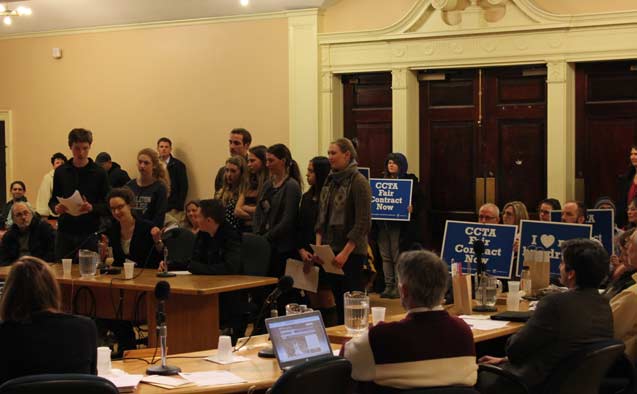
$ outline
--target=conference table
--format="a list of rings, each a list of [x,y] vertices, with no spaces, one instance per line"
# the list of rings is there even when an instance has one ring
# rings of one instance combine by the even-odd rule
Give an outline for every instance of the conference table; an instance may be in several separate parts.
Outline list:
[[[472,331],[475,343],[483,342],[508,336],[514,334],[523,327],[524,323],[516,322],[508,322],[505,327],[488,330],[477,329],[472,327]],[[327,328],[326,330],[331,343],[343,344],[353,337],[347,331],[344,325],[340,325]],[[506,305],[498,304],[496,312],[473,312],[476,315],[486,316],[506,311]],[[386,317],[385,321],[390,322],[402,320],[405,316],[405,313],[391,315]],[[460,314],[454,310],[454,305],[448,305],[444,307],[450,313],[456,315]],[[522,301],[520,305],[520,310],[524,311],[528,310],[528,301]]]
[[[158,343],[156,335],[156,314],[157,302],[154,295],[154,290],[158,281],[165,280],[170,284],[170,295],[165,304],[168,328],[167,345],[170,354],[189,352],[217,348],[219,333],[219,295],[223,293],[269,285],[278,283],[276,278],[238,275],[179,275],[174,277],[160,278],[156,276],[157,271],[149,269],[136,269],[133,279],[125,279],[123,273],[115,275],[99,275],[92,278],[82,278],[79,273],[79,266],[73,265],[71,276],[64,276],[61,264],[52,264],[51,266],[61,286],[64,310],[68,312],[83,314],[93,317],[109,319],[115,318],[133,321],[147,321],[149,338],[149,347],[155,347]],[[0,279],[5,279],[11,267],[0,267]]]

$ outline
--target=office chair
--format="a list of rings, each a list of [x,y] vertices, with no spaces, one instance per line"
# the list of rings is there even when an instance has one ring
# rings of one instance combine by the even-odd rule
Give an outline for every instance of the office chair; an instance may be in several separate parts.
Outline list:
[[[603,380],[609,370],[623,354],[625,346],[621,341],[611,339],[593,343],[576,352],[559,363],[557,367],[539,389],[534,389],[534,392],[540,392],[544,394],[598,394]],[[480,387],[484,374],[491,373],[496,374],[519,393],[530,393],[529,388],[515,375],[497,366],[489,365],[479,365],[478,387],[480,392],[485,392]]]
[[[602,381],[600,389],[600,394],[634,394],[637,387],[635,385],[637,376],[636,375],[635,365],[633,363],[624,353],[615,363],[608,372]]]
[[[42,374],[21,377],[10,380],[0,386],[0,394],[100,394],[118,394],[118,389],[113,383],[101,377],[85,374]]]
[[[267,276],[270,264],[270,244],[265,238],[259,235],[250,233],[243,233],[240,259],[241,263],[241,273],[246,275],[259,276]]]
[[[353,388],[353,382],[351,379],[351,364],[348,360],[337,357],[328,358],[315,360],[304,363],[290,369],[281,376],[267,392],[269,394],[322,394],[326,393],[335,394],[348,394],[352,392]]]
[[[169,263],[169,270],[188,270],[188,265],[192,257],[196,236],[190,230],[178,227],[174,227],[165,231],[162,235],[162,240],[168,252],[167,259]]]

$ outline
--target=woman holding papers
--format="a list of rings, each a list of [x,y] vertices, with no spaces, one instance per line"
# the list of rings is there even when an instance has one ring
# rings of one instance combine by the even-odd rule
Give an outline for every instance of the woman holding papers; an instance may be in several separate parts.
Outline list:
[[[380,294],[381,298],[388,298],[395,299],[399,297],[396,280],[396,263],[401,252],[411,249],[413,244],[420,243],[419,235],[421,231],[418,222],[423,197],[418,184],[418,178],[413,174],[407,173],[408,167],[407,158],[401,153],[390,153],[385,161],[385,178],[392,179],[410,179],[414,182],[410,208],[410,221],[374,221],[374,230],[383,264],[383,270],[385,282],[385,290]]]
[[[152,268],[157,268],[161,257],[160,252],[163,246],[159,240],[156,244],[151,234],[152,229],[156,228],[153,223],[147,220],[137,217],[132,214],[132,207],[135,197],[130,189],[126,188],[117,188],[111,190],[107,198],[107,203],[115,220],[113,224],[106,234],[108,242],[113,249],[114,264],[120,266],[128,259],[137,263],[139,267]],[[158,228],[155,232],[159,233]]]
[[[93,321],[88,318],[61,313],[61,294],[59,286],[52,271],[45,262],[37,258],[25,256],[14,263],[8,275],[4,289],[4,294],[0,302],[0,384],[14,378],[28,375],[50,373],[73,373],[96,374],[97,333]]]
[[[253,223],[254,232],[265,237],[271,244],[270,276],[280,277],[284,272],[286,259],[297,257],[295,238],[293,235],[296,225],[299,204],[301,197],[301,189],[302,181],[298,165],[293,159],[288,148],[282,144],[274,144],[267,149],[266,162],[270,177],[265,183],[259,197]]]
[[[319,199],[321,191],[330,170],[330,165],[328,159],[322,156],[316,156],[308,164],[306,179],[311,188],[302,196],[297,223],[297,245],[300,257],[305,263],[304,271],[309,272],[309,270],[314,264],[311,246],[315,241],[316,237],[315,230],[315,226],[319,208]],[[326,326],[336,325],[337,315],[333,293],[325,272],[322,268],[319,272],[319,283],[317,293],[305,292],[308,297],[310,306],[314,309],[320,310]]]
[[[316,245],[325,244],[331,247],[335,255],[334,261],[317,261],[317,262],[342,268],[344,275],[330,275],[339,317],[339,323],[343,322],[344,315],[343,304],[343,296],[344,292],[355,290],[363,290],[362,268],[367,259],[367,238],[371,225],[371,191],[369,182],[358,170],[356,159],[357,153],[351,141],[345,138],[341,138],[331,143],[328,150],[328,157],[331,167],[331,171],[321,192],[319,203],[319,211],[316,228]]]
[[[151,221],[160,228],[164,225],[165,215],[167,211],[168,197],[170,186],[170,179],[166,167],[159,161],[159,157],[156,151],[149,148],[144,148],[138,153],[137,160],[137,165],[140,176],[128,182],[126,186],[133,191],[135,198],[132,206],[134,214],[141,218]]]

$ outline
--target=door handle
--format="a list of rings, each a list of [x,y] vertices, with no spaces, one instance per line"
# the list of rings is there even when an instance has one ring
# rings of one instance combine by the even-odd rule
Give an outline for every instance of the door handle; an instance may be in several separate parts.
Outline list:
[[[495,177],[488,177],[485,182],[486,194],[486,202],[495,204],[496,200],[496,182]]]
[[[485,178],[479,177],[475,179],[475,190],[476,214],[480,213],[479,212],[480,207],[485,203]]]

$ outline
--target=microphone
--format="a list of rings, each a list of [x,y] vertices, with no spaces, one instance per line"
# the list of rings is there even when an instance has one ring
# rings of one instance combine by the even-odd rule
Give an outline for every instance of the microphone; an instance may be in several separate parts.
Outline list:
[[[292,276],[285,275],[278,280],[277,287],[266,297],[265,306],[270,305],[276,301],[282,294],[290,290],[294,283]]]
[[[171,366],[166,365],[166,343],[167,331],[165,305],[166,300],[169,298],[170,292],[170,284],[166,281],[160,281],[156,284],[154,292],[157,303],[158,301],[156,314],[157,326],[157,339],[159,340],[161,349],[161,366],[150,366],[146,372],[150,375],[154,374],[161,375],[175,375],[182,371],[179,367]]]
[[[166,271],[160,272],[156,274],[157,277],[166,278],[170,277],[174,277],[177,275],[168,271],[169,267],[169,262],[168,257],[169,257],[167,244],[170,240],[178,238],[180,234],[178,225],[170,225],[162,230],[161,239],[164,244],[164,261],[166,265]]]
[[[483,273],[482,256],[485,251],[485,246],[483,241],[481,240],[475,240],[473,243],[473,248],[475,256],[476,254],[477,272],[478,276]]]

